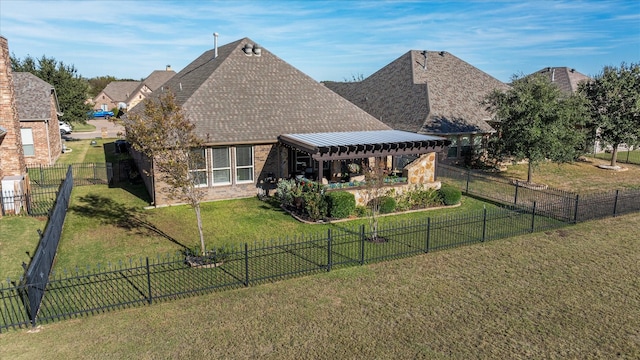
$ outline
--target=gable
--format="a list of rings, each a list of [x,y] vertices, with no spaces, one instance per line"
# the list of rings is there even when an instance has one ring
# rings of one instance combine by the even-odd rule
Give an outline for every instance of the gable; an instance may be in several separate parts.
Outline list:
[[[15,88],[16,105],[18,116],[21,121],[30,120],[51,120],[51,101],[56,99],[52,95],[54,90],[53,86],[44,81],[32,74],[27,72],[17,72],[12,74]]]

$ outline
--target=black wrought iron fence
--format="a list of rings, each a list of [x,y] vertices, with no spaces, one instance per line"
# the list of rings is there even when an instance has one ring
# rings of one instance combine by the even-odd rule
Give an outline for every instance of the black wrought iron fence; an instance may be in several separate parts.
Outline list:
[[[506,207],[460,215],[421,219],[387,224],[380,227],[375,234],[366,226],[347,226],[329,230],[325,233],[264,243],[246,244],[242,247],[222,249],[216,259],[193,266],[187,263],[183,254],[110,264],[86,271],[62,272],[48,276],[46,269],[30,271],[26,281],[19,284],[11,283],[0,287],[0,331],[119,308],[141,305],[200,293],[253,285],[340,268],[377,262],[487,241],[563,226],[563,222],[536,213],[533,209]],[[39,311],[35,302],[41,300]]]
[[[27,166],[27,171],[32,186],[47,187],[52,187],[57,188],[66,177],[67,169],[71,167],[75,186],[85,185],[102,184],[109,184],[113,175],[112,167],[111,163],[75,163],[73,164],[58,164],[47,166],[41,165]]]

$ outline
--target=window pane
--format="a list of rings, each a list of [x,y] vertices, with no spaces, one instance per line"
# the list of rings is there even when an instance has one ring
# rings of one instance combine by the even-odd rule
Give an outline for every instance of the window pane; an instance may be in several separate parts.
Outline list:
[[[190,165],[190,169],[205,169],[206,167],[205,149],[193,149],[195,150],[191,150],[190,159],[191,163]]]
[[[224,147],[226,148],[213,148],[213,168],[221,168],[230,167],[229,152],[229,148]]]
[[[236,148],[236,165],[239,166],[252,166],[252,147],[250,146],[240,146]]]
[[[253,181],[253,168],[251,167],[249,168],[241,168],[237,169],[237,180],[240,181]]]
[[[230,183],[230,170],[226,169],[224,170],[214,170],[213,173],[213,180],[214,184],[226,183]]]
[[[206,171],[194,171],[190,173],[194,176],[194,182],[196,186],[206,186],[207,184],[207,180]]]
[[[34,145],[29,145],[23,144],[23,149],[25,157],[26,156],[34,156],[35,154],[35,152]]]

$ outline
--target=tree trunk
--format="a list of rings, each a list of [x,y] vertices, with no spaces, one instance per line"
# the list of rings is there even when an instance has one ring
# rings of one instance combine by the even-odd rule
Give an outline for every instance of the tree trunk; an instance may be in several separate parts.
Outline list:
[[[617,157],[618,149],[618,145],[620,144],[614,144],[613,147],[611,161],[610,165],[613,167],[616,166]]]
[[[196,215],[200,241],[201,249],[201,254],[204,255],[206,251],[204,239],[202,222],[200,205],[198,204],[194,206],[194,210]]]
[[[533,165],[530,159],[528,162],[527,184],[528,183],[531,183],[533,174]]]

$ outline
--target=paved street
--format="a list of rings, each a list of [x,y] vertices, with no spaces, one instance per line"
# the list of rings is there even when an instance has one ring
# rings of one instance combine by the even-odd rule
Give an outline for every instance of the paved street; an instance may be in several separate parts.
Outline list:
[[[73,132],[70,134],[62,136],[64,137],[62,138],[68,140],[73,139],[82,139],[107,138],[118,138],[118,133],[124,133],[124,127],[114,124],[114,122],[104,119],[93,119],[88,121],[88,123],[94,125],[96,128],[96,130],[91,132]],[[106,134],[103,137],[103,131]]]

